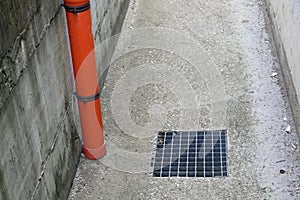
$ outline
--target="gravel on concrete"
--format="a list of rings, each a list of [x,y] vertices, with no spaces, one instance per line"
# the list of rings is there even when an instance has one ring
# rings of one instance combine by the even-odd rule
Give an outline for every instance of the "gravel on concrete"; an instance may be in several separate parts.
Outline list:
[[[82,156],[69,199],[280,199],[300,199],[300,171],[299,144],[283,82],[280,68],[270,31],[264,3],[258,0],[191,0],[187,1],[177,0],[131,0],[121,34],[110,39],[119,41],[101,95],[105,133],[108,153],[106,157],[97,161],[89,161]],[[152,144],[155,132],[161,130],[214,130],[217,129],[228,129],[229,176],[222,178],[154,178],[149,175]],[[290,125],[290,131],[285,131]]]

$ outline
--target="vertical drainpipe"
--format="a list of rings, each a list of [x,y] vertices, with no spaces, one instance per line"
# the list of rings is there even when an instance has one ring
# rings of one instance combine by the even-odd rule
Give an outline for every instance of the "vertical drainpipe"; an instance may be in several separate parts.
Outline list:
[[[92,33],[90,4],[89,0],[64,0],[63,6],[65,7],[67,19],[70,45],[72,57],[74,76],[76,88],[76,94],[78,102],[79,111],[83,142],[82,147],[86,158],[93,160],[101,158],[106,155],[106,150],[104,140],[103,128],[101,111],[99,87],[98,84],[98,78],[94,48],[94,39]]]

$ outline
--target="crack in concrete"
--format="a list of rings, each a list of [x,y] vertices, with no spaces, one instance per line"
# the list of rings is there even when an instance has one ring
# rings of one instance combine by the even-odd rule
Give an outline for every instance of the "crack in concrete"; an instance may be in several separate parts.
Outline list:
[[[52,154],[53,154],[55,147],[57,143],[58,137],[60,136],[60,132],[59,132],[63,126],[67,116],[69,113],[71,109],[72,105],[72,101],[70,100],[67,105],[68,105],[65,113],[62,120],[60,122],[57,127],[57,131],[56,131],[54,140],[52,144],[49,152],[46,157],[46,159],[42,162],[41,169],[42,169],[40,175],[38,179],[33,193],[30,199],[33,200],[42,181],[42,179],[44,176],[45,171],[47,167],[48,162],[50,159]]]

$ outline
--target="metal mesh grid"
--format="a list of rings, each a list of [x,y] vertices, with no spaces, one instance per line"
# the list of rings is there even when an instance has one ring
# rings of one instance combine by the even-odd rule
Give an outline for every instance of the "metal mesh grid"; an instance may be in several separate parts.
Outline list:
[[[227,157],[227,130],[221,130],[219,131],[199,131],[195,132],[189,131],[158,132],[155,137],[155,143],[153,147],[153,150],[151,166],[151,174],[155,177],[221,177],[228,176]]]

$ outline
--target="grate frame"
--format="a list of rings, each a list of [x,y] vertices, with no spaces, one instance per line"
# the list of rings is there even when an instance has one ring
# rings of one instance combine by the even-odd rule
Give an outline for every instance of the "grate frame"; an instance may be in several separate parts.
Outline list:
[[[227,130],[208,130],[206,131],[161,131],[156,133],[154,139],[151,157],[150,176],[155,177],[228,177],[228,145]]]

